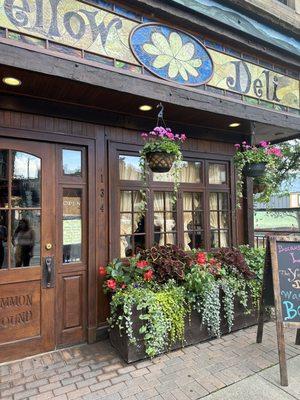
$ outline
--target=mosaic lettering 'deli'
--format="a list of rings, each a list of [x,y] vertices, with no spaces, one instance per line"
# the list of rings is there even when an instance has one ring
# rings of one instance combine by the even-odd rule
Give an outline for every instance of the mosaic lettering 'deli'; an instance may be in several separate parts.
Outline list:
[[[206,82],[211,78],[213,71],[213,65],[210,56],[204,47],[194,38],[187,34],[163,25],[151,24],[145,24],[136,28],[131,35],[130,42],[133,51],[138,60],[150,71],[161,78],[183,84],[193,86],[200,85]]]

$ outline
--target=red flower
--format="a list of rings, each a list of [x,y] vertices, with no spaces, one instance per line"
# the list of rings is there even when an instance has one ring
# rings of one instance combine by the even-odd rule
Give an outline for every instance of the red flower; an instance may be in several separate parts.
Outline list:
[[[201,265],[201,264],[205,264],[207,261],[206,253],[202,252],[201,252],[197,254],[197,263]]]
[[[145,272],[143,276],[145,281],[151,281],[153,278],[153,271],[151,270],[147,270],[149,271]]]
[[[217,263],[216,259],[212,258],[209,260],[210,265],[215,265]]]
[[[98,273],[100,277],[102,277],[106,276],[107,272],[106,268],[102,266],[101,265],[98,269]]]
[[[142,260],[137,262],[137,267],[141,269],[143,269],[149,265],[150,264],[146,261]]]
[[[111,279],[107,280],[106,284],[109,289],[114,290],[116,289],[116,281],[114,279]]]
[[[126,288],[126,284],[124,282],[121,286],[122,289],[125,289]]]

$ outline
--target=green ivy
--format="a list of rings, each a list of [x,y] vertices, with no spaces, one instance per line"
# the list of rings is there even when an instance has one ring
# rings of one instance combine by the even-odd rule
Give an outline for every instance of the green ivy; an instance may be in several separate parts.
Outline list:
[[[143,323],[139,331],[140,334],[143,334],[147,355],[151,357],[158,355],[164,351],[177,341],[183,343],[184,335],[185,318],[189,310],[185,298],[185,291],[183,287],[175,286],[175,282],[169,280],[168,284],[161,286],[155,285],[151,288],[147,288],[130,286],[126,291],[117,291],[113,296],[111,302],[111,316],[109,323],[111,327],[118,327],[121,335],[124,330],[132,344],[137,344],[136,333],[133,329],[132,316],[132,311],[134,306],[139,312],[139,318]]]

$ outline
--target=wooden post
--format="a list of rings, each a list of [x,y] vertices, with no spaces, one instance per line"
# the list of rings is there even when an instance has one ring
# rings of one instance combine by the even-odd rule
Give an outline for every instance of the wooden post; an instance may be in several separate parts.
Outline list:
[[[297,329],[296,339],[295,343],[296,345],[300,345],[300,329]]]
[[[276,324],[277,336],[278,348],[280,371],[280,382],[282,386],[288,386],[287,365],[286,361],[285,344],[284,332],[282,311],[280,293],[279,270],[278,265],[278,261],[276,247],[276,237],[270,237],[269,241],[270,243],[270,251],[272,263],[273,289],[274,287],[274,297],[276,316]]]

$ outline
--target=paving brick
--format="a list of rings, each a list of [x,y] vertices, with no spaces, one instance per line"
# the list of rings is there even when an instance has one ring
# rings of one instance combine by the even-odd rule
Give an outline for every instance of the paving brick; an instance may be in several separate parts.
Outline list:
[[[41,393],[49,391],[54,390],[62,386],[60,382],[56,382],[52,383],[42,386],[39,387],[39,390]]]
[[[104,389],[110,386],[111,384],[112,383],[108,380],[106,380],[101,382],[100,382],[96,384],[90,386],[90,388],[92,392],[102,390],[100,389]]]
[[[35,387],[35,389],[25,390],[21,392],[17,393],[13,396],[14,400],[17,400],[26,399],[38,393],[38,391]]]
[[[77,388],[82,388],[88,386],[90,386],[97,383],[98,382],[96,378],[89,378],[91,379],[82,380],[76,383]]]
[[[67,394],[68,400],[71,400],[80,398],[85,395],[91,393],[91,391],[89,387],[82,387],[82,388],[72,391]]]
[[[65,394],[77,389],[75,385],[76,384],[69,384],[69,385],[58,388],[53,390],[55,396],[58,395]]]

